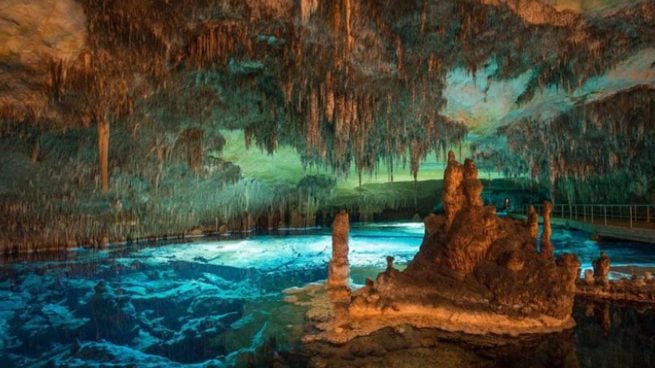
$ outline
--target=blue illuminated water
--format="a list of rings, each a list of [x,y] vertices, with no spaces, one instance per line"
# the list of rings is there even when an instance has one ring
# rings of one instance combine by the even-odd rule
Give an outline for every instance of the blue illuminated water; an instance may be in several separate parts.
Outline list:
[[[306,353],[296,353],[304,326],[304,309],[282,302],[282,290],[324,279],[331,250],[331,238],[328,230],[318,230],[311,233],[280,236],[258,235],[245,239],[200,240],[190,243],[145,247],[135,246],[96,251],[79,250],[41,259],[19,260],[0,265],[0,367],[32,367],[147,366],[153,367],[184,366],[212,367],[231,366],[303,366],[312,360]],[[611,345],[617,351],[615,356],[629,355],[636,349],[642,358],[627,361],[622,357],[615,366],[655,363],[642,349],[655,347],[655,318],[652,312],[612,306],[612,315],[621,319],[604,332],[596,321],[605,308],[584,306],[576,309],[577,329],[568,338],[581,367],[597,363],[597,355]],[[363,283],[365,277],[373,277],[386,266],[386,256],[392,255],[400,267],[414,256],[422,240],[423,225],[414,223],[396,223],[352,227],[350,243],[350,260],[354,283]],[[585,266],[603,249],[610,255],[614,264],[655,266],[655,247],[641,244],[595,242],[583,233],[556,229],[553,241],[558,252],[566,251],[578,254]],[[451,354],[472,355],[472,366],[510,366],[511,352],[499,357],[481,349],[445,342],[440,346]],[[371,364],[373,357],[359,354],[351,363],[355,366]],[[532,366],[549,366],[547,361],[535,356]],[[417,356],[405,343],[407,354]],[[634,347],[638,340],[642,348]],[[392,354],[402,354],[402,348]]]

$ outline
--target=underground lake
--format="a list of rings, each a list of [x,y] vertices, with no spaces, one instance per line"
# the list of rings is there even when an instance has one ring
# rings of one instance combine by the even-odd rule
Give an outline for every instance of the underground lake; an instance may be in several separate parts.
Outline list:
[[[306,231],[292,231],[281,234],[256,234],[199,239],[184,243],[113,246],[103,250],[74,249],[65,253],[30,255],[4,261],[0,268],[0,367],[96,367],[119,366],[150,367],[297,366],[366,367],[441,366],[464,367],[646,367],[655,365],[655,311],[649,306],[576,298],[573,316],[577,324],[573,329],[558,333],[514,338],[506,336],[472,336],[433,329],[421,329],[408,326],[387,328],[338,346],[320,342],[304,344],[300,340],[306,328],[305,315],[307,308],[288,301],[294,294],[289,290],[325,280],[331,249],[330,230],[318,228]],[[399,223],[353,224],[350,234],[350,260],[352,283],[361,285],[386,267],[385,257],[392,255],[398,268],[402,269],[418,250],[424,231],[423,223],[404,222]],[[627,273],[612,272],[609,278],[629,277],[634,269],[655,268],[655,250],[648,244],[593,240],[584,232],[555,227],[552,241],[557,252],[570,252],[578,255],[584,271],[602,249],[612,260],[612,265]]]

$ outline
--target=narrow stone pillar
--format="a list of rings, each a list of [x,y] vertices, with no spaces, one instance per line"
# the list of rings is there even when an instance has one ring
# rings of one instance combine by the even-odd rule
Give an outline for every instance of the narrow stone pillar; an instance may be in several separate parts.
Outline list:
[[[529,206],[527,218],[527,225],[531,238],[535,240],[536,241],[538,237],[538,215],[536,211],[533,206]]]
[[[545,258],[552,259],[554,255],[554,248],[551,242],[552,229],[551,226],[552,202],[548,201],[544,201],[543,218],[543,229],[541,241],[541,255]]]
[[[328,288],[348,287],[349,275],[349,268],[348,255],[349,249],[348,245],[349,231],[349,217],[347,211],[343,210],[336,215],[332,225],[332,257],[329,264],[328,275]]]
[[[567,282],[566,287],[568,292],[575,292],[576,288],[576,283],[579,277],[581,264],[576,255],[568,253],[566,253],[559,256],[556,261],[556,266],[563,268],[566,273],[567,277],[566,278]]]
[[[484,204],[481,195],[483,190],[483,186],[481,182],[478,178],[478,170],[476,167],[474,162],[470,159],[466,159],[464,165],[464,189],[467,200],[467,205],[477,207],[482,207]]]
[[[602,286],[605,290],[609,289],[610,285],[608,276],[610,269],[610,259],[605,253],[601,251],[599,258],[593,261],[594,277],[596,284]]]
[[[453,152],[449,150],[448,157],[448,163],[444,174],[444,178],[442,196],[443,207],[446,220],[446,229],[449,229],[453,222],[456,215],[464,206],[467,200],[463,192],[464,170],[462,165],[456,160]]]

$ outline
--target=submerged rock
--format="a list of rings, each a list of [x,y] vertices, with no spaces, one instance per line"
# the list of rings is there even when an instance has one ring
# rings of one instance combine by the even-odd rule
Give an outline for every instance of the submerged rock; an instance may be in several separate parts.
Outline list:
[[[127,343],[140,334],[137,322],[136,312],[128,297],[122,296],[117,296],[114,291],[105,281],[101,280],[94,288],[95,292],[89,303],[89,311],[90,319],[89,326],[92,335],[94,331],[96,338],[102,338],[117,343]]]

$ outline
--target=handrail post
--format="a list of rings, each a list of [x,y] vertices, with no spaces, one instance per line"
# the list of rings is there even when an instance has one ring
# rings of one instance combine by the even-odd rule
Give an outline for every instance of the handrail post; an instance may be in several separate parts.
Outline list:
[[[595,207],[592,203],[591,208],[591,222],[593,225],[594,221],[594,207]]]
[[[650,223],[650,205],[647,205],[647,221],[645,222]]]
[[[631,204],[629,207],[629,218],[630,216],[629,223],[629,227],[632,228],[633,226],[633,212]]]
[[[603,206],[604,220],[604,225],[607,226],[607,206],[605,205]]]

